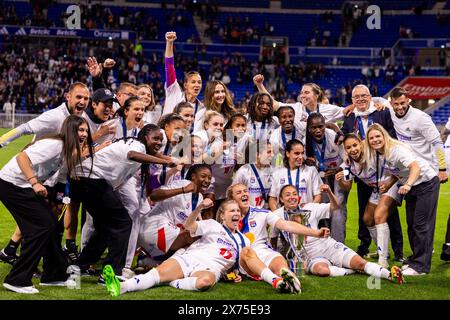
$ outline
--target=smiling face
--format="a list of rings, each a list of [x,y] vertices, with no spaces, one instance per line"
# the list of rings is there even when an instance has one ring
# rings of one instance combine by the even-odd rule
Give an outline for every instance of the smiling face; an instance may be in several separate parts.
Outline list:
[[[350,138],[346,140],[345,139],[344,146],[345,151],[350,158],[357,162],[361,160],[363,152],[363,143],[354,138]]]
[[[394,97],[390,102],[396,115],[399,117],[403,117],[407,112],[409,108],[409,104],[411,100],[404,95],[403,95],[399,97],[394,99]]]
[[[212,175],[210,170],[207,168],[200,168],[196,173],[192,174],[192,178],[191,180],[201,191],[202,192],[206,191],[209,187],[212,179]]]
[[[231,195],[233,200],[235,200],[238,204],[241,211],[241,213],[246,213],[248,210],[250,206],[248,189],[246,185],[240,184],[236,184],[238,185],[233,186]]]
[[[233,120],[233,123],[231,124],[231,128],[233,131],[234,135],[238,137],[238,138],[242,137],[245,133],[247,129],[247,125],[246,120],[242,117],[239,116]]]
[[[368,110],[371,101],[371,97],[370,92],[368,92],[366,88],[362,87],[355,87],[353,91],[352,92],[352,101],[355,106],[357,110],[362,112]]]
[[[318,95],[314,92],[312,87],[308,85],[304,85],[301,90],[300,94],[300,98],[301,102],[304,106],[308,106],[313,107],[317,105],[318,101]]]
[[[220,84],[216,84],[213,94],[213,98],[216,103],[220,106],[224,103],[226,95],[225,88]]]
[[[197,136],[192,136],[191,139],[191,158],[192,163],[201,163],[201,157],[203,150],[201,138]]]
[[[87,106],[89,101],[89,90],[84,86],[79,85],[74,87],[73,90],[66,95],[68,108],[73,115],[81,116],[81,115]]]
[[[283,108],[279,113],[279,121],[282,128],[284,132],[289,133],[293,130],[294,122],[295,114],[293,110],[289,108]]]
[[[188,76],[188,78],[184,84],[184,87],[187,94],[191,96],[196,97],[198,96],[202,88],[202,80],[200,75],[198,74],[192,74]]]
[[[130,124],[131,127],[137,127],[139,126],[144,115],[145,109],[143,103],[139,100],[135,100],[137,101],[132,102],[128,110],[126,108],[124,111],[125,117],[127,120],[127,124]]]
[[[289,167],[292,169],[298,168],[298,167],[302,166],[304,158],[304,147],[300,144],[296,144],[292,147],[291,151],[285,151],[285,153],[289,163]]]
[[[295,187],[291,186],[286,186],[283,190],[280,196],[280,199],[286,209],[291,210],[297,208],[299,203],[299,195]]]
[[[220,116],[212,116],[209,121],[204,124],[205,129],[208,133],[209,137],[214,137],[216,138],[221,136],[223,131],[224,123],[224,118]]]
[[[174,145],[180,142],[183,136],[179,134],[186,126],[185,122],[181,120],[174,120],[167,124],[166,124],[164,129],[167,136],[168,141],[170,141],[170,143]]]
[[[151,90],[147,87],[142,87],[138,89],[137,94],[138,97],[140,101],[142,101],[143,104],[145,108],[146,108],[152,104],[152,94]]]
[[[103,121],[107,121],[108,120],[113,108],[113,101],[111,100],[107,100],[109,101],[95,103],[95,102],[92,103],[92,107],[94,111],[94,115],[99,119]]]
[[[78,128],[78,137],[80,145],[81,145],[86,142],[88,135],[89,129],[88,124],[84,122]]]
[[[311,122],[309,128],[308,127],[309,132],[316,141],[322,141],[324,137],[325,133],[325,123],[322,118],[316,117]]]
[[[224,206],[224,211],[220,213],[220,220],[228,229],[232,230],[236,230],[238,227],[241,216],[241,212],[239,208],[239,206],[236,202],[232,202]]]
[[[161,149],[163,140],[163,136],[161,132],[162,131],[156,130],[155,131],[151,131],[145,136],[146,146],[149,153],[151,155],[155,154]]]
[[[376,151],[383,153],[382,151],[383,151],[385,143],[385,140],[383,134],[379,130],[373,129],[368,132],[368,138],[369,146]]]

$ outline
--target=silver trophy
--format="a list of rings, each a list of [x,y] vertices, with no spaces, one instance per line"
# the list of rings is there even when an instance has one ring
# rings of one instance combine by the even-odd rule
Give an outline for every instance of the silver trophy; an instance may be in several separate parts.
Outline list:
[[[306,261],[306,254],[305,250],[302,250],[305,236],[291,233],[288,233],[284,236],[289,238],[285,240],[288,240],[290,247],[287,252],[286,255],[290,267],[292,271],[296,273],[298,277],[303,276],[305,272],[304,271],[304,265]],[[303,225],[308,225],[308,220],[312,211],[306,210],[299,207],[295,209],[285,211],[290,221],[294,221]]]

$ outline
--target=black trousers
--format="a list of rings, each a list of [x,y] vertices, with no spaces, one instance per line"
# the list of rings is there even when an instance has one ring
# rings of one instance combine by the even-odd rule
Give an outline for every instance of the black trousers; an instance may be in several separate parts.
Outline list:
[[[67,266],[67,262],[62,251],[57,228],[57,221],[47,200],[36,195],[32,188],[19,188],[10,183],[0,179],[0,199],[13,216],[23,236],[21,254],[9,273],[3,282],[16,286],[32,286],[32,277],[42,257],[43,259],[43,273],[41,278],[41,282],[65,281],[69,276],[66,272]]]
[[[112,187],[106,180],[100,179],[95,179],[81,178],[78,180],[71,180],[71,196],[74,201],[82,202],[84,206],[93,219],[94,226],[96,231],[89,240],[86,246],[82,251],[79,258],[78,264],[83,266],[93,264],[99,261],[103,252],[108,248],[108,253],[103,262],[103,266],[110,264],[117,275],[121,275],[125,262],[132,222],[127,211],[119,199],[115,194]]]
[[[431,264],[436,217],[437,208],[439,196],[440,182],[437,176],[428,181],[412,187],[406,196],[406,210],[408,229],[408,237],[413,254],[404,262],[419,273],[428,273],[431,268]]]
[[[357,190],[359,215],[358,238],[361,241],[357,251],[361,254],[368,253],[370,244],[372,240],[369,232],[363,221],[364,212],[370,198],[373,188],[368,186],[360,180],[357,180]],[[387,222],[389,226],[391,243],[392,248],[396,257],[403,257],[403,235],[397,207],[396,205],[391,210]]]

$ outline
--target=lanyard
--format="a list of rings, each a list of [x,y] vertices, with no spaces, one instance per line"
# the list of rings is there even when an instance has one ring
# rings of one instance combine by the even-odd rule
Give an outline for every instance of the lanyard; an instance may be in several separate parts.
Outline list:
[[[382,178],[386,162],[386,158],[385,158],[382,166],[380,176],[379,173],[379,154],[377,151],[376,168],[376,192],[379,193],[379,181]]]
[[[248,220],[252,210],[252,207],[250,207],[248,212],[244,218],[239,223],[238,227],[239,231],[240,231],[245,234],[245,233],[249,232]]]
[[[358,116],[356,117],[355,130],[357,125],[358,130],[362,140],[365,140],[365,134],[364,127],[362,121],[361,116]],[[373,124],[373,118],[371,113],[368,117],[368,127]]]
[[[125,140],[126,142],[127,136],[127,131],[126,122],[125,118],[122,118],[122,123],[123,137]],[[137,128],[133,128],[131,136],[134,137],[138,136],[137,135]]]
[[[160,181],[161,185],[167,184],[165,183],[166,175],[166,169],[167,169],[166,165],[163,165],[162,170],[160,177]],[[170,147],[170,141],[167,141],[166,145],[164,149],[164,155],[167,155]]]
[[[319,163],[319,171],[325,171],[325,167],[324,163],[325,159],[326,141],[326,137],[324,137],[322,145],[322,149],[320,150],[317,143],[314,140],[313,143],[314,151],[316,158]]]
[[[296,184],[295,184],[297,192],[300,193],[299,183],[300,181],[300,168],[297,168],[296,180]],[[292,181],[291,172],[290,168],[288,168],[288,180],[290,185],[293,185]]]
[[[320,106],[321,105],[317,104],[317,111],[310,111],[305,105],[305,109],[309,116],[311,113],[317,112],[315,113],[320,113]]]
[[[70,194],[69,196],[70,190],[70,177],[71,176],[67,175],[64,194],[63,200],[63,204],[70,204]]]
[[[264,184],[262,182],[258,171],[255,165],[254,164],[250,164],[250,166],[253,171],[254,175],[255,175],[258,182],[261,193],[264,200],[265,201],[267,201],[267,196],[265,190]]]
[[[262,134],[264,134],[266,123],[265,119],[262,123],[261,128],[260,127],[259,139],[261,139]],[[256,125],[257,124],[253,123],[254,137],[256,140],[256,134],[257,130]]]
[[[283,146],[284,149],[285,147],[285,146],[287,142],[286,139],[287,141],[284,130],[281,127],[281,135]],[[294,125],[293,127],[292,134],[292,139],[290,140],[296,139],[296,130]]]
[[[236,246],[236,261],[234,267],[234,269],[239,269],[239,254],[240,250],[239,249],[239,245],[237,241],[233,235],[229,230],[228,228],[223,225],[224,230],[225,229],[229,236],[234,242]],[[245,243],[244,239],[242,235],[239,231],[236,231],[236,232],[240,238],[242,247],[243,248],[245,247]]]
[[[192,193],[191,196],[192,212],[196,209],[199,197],[199,194],[197,193]]]

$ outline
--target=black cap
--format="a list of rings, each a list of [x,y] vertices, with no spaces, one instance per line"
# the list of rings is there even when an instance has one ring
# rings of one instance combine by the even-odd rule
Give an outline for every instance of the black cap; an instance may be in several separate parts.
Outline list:
[[[110,90],[105,88],[100,88],[102,89],[98,89],[93,93],[92,97],[92,101],[96,103],[101,102],[105,102],[110,100],[113,101],[117,101],[114,93]]]

